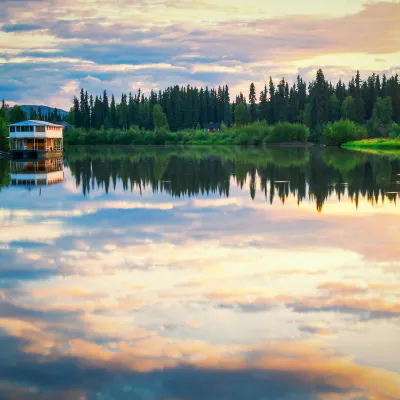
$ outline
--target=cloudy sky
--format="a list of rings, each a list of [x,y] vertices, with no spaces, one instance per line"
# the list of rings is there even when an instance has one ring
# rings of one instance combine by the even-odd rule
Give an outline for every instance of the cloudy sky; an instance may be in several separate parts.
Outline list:
[[[389,1],[339,0],[274,1],[268,0],[197,0],[142,0],[138,1],[122,0],[1,0],[0,17],[0,97],[4,97],[9,103],[44,104],[66,109],[70,107],[72,97],[82,87],[95,94],[105,88],[119,96],[122,91],[136,91],[139,87],[146,92],[173,84],[211,85],[228,84],[235,95],[241,90],[247,92],[250,81],[254,81],[259,88],[269,76],[278,79],[283,76],[290,80],[299,73],[309,79],[314,76],[317,68],[322,67],[327,77],[335,82],[340,77],[347,79],[359,68],[364,76],[372,71],[391,73],[400,71],[400,2],[396,0]]]

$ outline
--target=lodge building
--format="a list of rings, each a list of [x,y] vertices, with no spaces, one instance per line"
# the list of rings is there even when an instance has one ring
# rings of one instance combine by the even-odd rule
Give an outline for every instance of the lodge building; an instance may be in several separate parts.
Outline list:
[[[10,149],[14,158],[22,157],[22,158],[59,157],[63,151],[63,126],[43,121],[31,120],[30,120],[8,125],[9,131]]]

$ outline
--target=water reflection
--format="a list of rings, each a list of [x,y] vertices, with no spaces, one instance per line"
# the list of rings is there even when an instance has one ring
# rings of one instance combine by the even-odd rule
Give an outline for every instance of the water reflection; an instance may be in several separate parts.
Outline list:
[[[322,210],[324,202],[334,194],[339,200],[347,193],[357,206],[360,197],[366,198],[373,204],[384,200],[395,201],[399,192],[396,175],[400,169],[400,157],[382,157],[361,153],[354,153],[334,148],[313,150],[301,149],[286,149],[250,150],[226,148],[217,148],[210,152],[206,149],[189,149],[167,151],[154,149],[137,151],[110,149],[97,150],[77,149],[68,154],[69,166],[78,186],[81,186],[84,194],[90,193],[91,189],[103,187],[106,193],[116,188],[117,181],[121,180],[124,190],[136,190],[140,193],[147,187],[151,187],[153,192],[165,192],[176,197],[215,193],[225,197],[229,197],[232,176],[236,185],[242,188],[248,179],[251,199],[255,198],[258,184],[266,200],[272,204],[277,197],[283,204],[290,194],[295,196],[298,203],[310,198],[314,201],[318,210]]]
[[[283,149],[265,150],[232,148],[144,150],[80,149],[65,153],[65,182],[44,188],[42,196],[25,196],[25,188],[9,185],[10,163],[1,164],[0,226],[0,398],[45,399],[219,399],[400,399],[400,364],[396,350],[400,345],[399,212],[396,202],[400,169],[399,159],[327,149]]]
[[[10,161],[10,176],[9,181],[12,186],[23,186],[30,188],[37,186],[43,186],[57,184],[64,181],[64,175],[63,158],[52,158],[50,159],[32,160],[28,161],[24,160],[16,161]]]

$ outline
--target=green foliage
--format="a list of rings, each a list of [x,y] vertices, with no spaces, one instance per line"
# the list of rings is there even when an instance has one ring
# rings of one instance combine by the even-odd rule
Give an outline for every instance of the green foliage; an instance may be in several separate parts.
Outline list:
[[[389,96],[383,98],[379,97],[377,98],[374,106],[373,111],[372,119],[377,122],[378,122],[383,125],[387,125],[391,123],[392,121],[392,102],[391,97],[387,97]]]
[[[320,125],[324,125],[328,120],[328,116],[329,88],[328,83],[325,79],[322,69],[318,69],[316,76],[316,80],[312,84],[310,88],[310,103],[312,107],[311,120],[311,129]]]
[[[5,120],[0,116],[0,151],[8,151],[9,149],[9,142],[7,138],[8,136],[8,128]]]
[[[343,119],[354,121],[356,120],[356,106],[355,101],[353,97],[349,95],[344,99],[341,110],[341,115]]]
[[[246,125],[250,123],[251,117],[247,107],[245,104],[241,103],[235,107],[235,118],[236,126],[241,126]]]
[[[168,131],[165,127],[161,127],[153,131],[148,131],[134,127],[127,130],[115,129],[104,129],[104,126],[99,130],[90,129],[88,132],[81,128],[73,128],[64,132],[64,140],[65,144],[76,145],[93,145],[97,144],[124,145],[150,145],[181,144],[196,145],[202,144],[211,145],[259,145],[271,143],[290,142],[305,142],[309,136],[309,129],[305,126],[301,124],[279,123],[274,126],[270,126],[264,121],[258,121],[254,123],[240,127],[230,128],[223,126],[220,132],[211,133],[202,129],[198,130],[185,130],[174,132]]]
[[[341,120],[333,123],[329,123],[324,127],[323,132],[323,139],[327,145],[339,146],[347,142],[362,139],[367,137],[367,133],[366,129],[360,126],[353,121],[347,120]]]
[[[310,136],[310,131],[308,127],[302,124],[298,123],[293,124],[286,122],[281,122],[273,126],[266,137],[266,143],[271,143],[294,142],[301,142],[305,143]]]
[[[15,105],[15,106],[9,109],[7,119],[9,124],[15,123],[23,121],[27,119],[27,116],[25,112],[23,112],[21,108],[17,105]]]
[[[330,96],[328,105],[329,115],[329,121],[333,122],[340,119],[340,102],[338,98],[335,93]]]
[[[255,122],[257,118],[257,114],[256,97],[256,91],[254,83],[252,82],[250,86],[249,96],[250,112],[250,116],[251,122]]]
[[[394,123],[393,123],[390,129],[389,136],[392,139],[400,139],[400,124]]]
[[[159,130],[161,128],[168,130],[169,128],[167,119],[166,115],[162,110],[162,109],[161,105],[157,104],[153,107],[153,123],[155,131]]]

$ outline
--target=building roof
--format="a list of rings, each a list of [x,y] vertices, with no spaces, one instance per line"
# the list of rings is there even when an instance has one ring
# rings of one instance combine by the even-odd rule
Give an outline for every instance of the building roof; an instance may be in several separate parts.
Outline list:
[[[63,126],[62,125],[54,124],[49,122],[36,120],[27,120],[25,121],[20,122],[16,123],[7,125],[10,126],[44,126],[59,127],[63,128]]]
[[[221,124],[221,122],[217,123],[214,123],[210,122],[212,123],[207,123],[203,124],[203,128],[206,129],[220,129],[221,127],[222,122]]]
[[[57,121],[57,125],[60,125],[64,127],[72,127],[72,125],[65,121]]]

